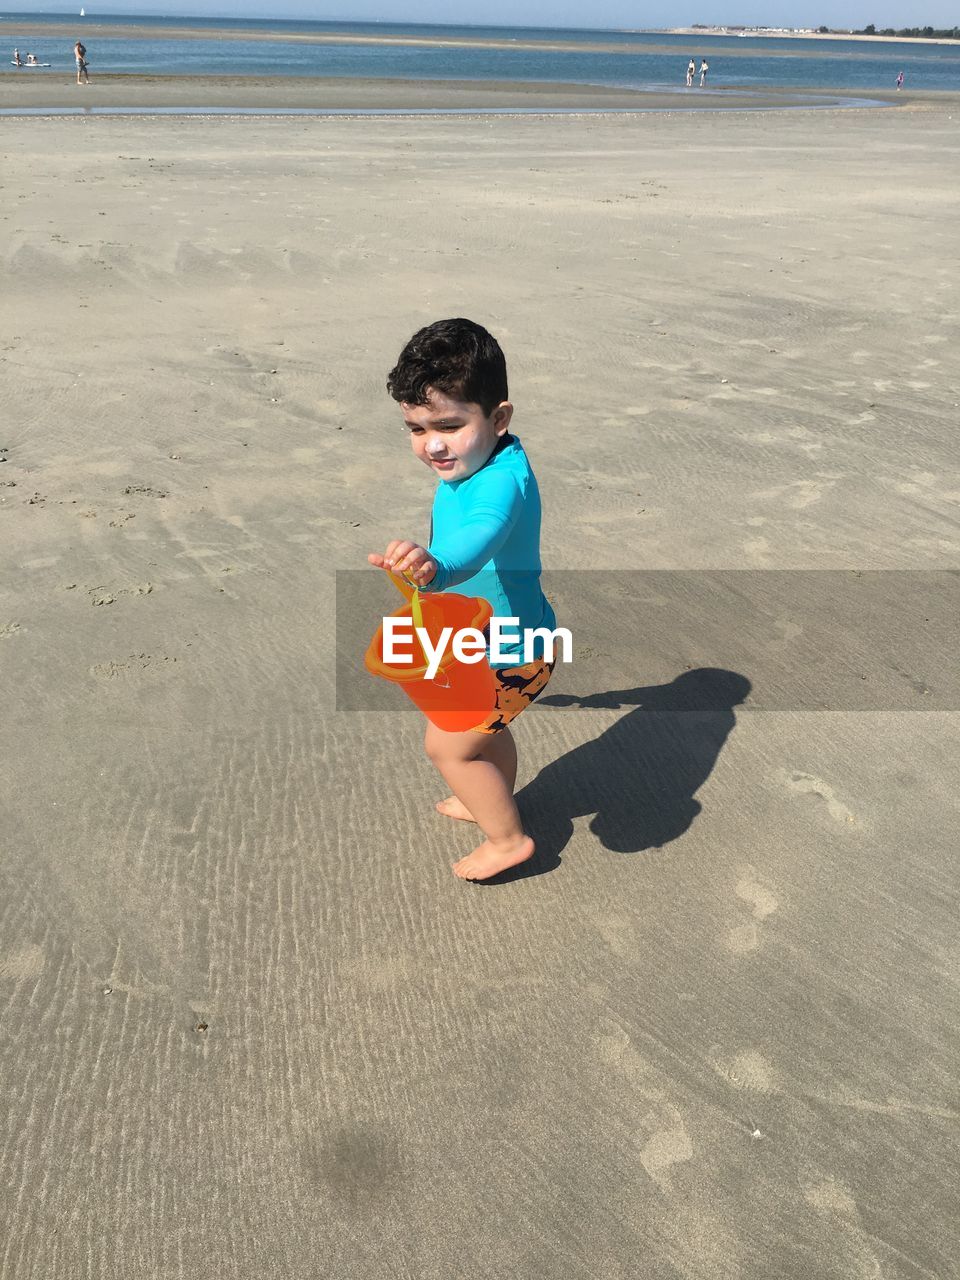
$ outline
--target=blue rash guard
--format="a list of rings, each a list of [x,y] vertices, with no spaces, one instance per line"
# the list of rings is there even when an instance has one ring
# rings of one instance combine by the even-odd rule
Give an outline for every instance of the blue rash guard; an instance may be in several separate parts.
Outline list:
[[[518,617],[520,637],[514,646],[501,642],[501,656],[507,659],[490,665],[509,668],[525,663],[522,632],[535,628],[556,628],[555,613],[541,591],[540,531],[541,503],[537,482],[518,438],[505,434],[483,468],[461,481],[440,482],[434,498],[429,552],[437,565],[437,574],[423,590],[430,592],[452,591],[489,600],[496,618]],[[543,640],[537,637],[533,649],[534,659],[544,657]],[[517,629],[512,627],[505,631],[505,639]]]

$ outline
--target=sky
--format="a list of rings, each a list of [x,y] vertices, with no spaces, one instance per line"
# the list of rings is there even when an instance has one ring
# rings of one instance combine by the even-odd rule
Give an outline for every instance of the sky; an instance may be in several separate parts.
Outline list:
[[[120,13],[204,17],[294,18],[299,19],[443,23],[448,24],[651,29],[694,24],[811,27],[822,25],[838,29],[859,29],[872,22],[877,28],[931,25],[936,28],[951,28],[959,21],[956,0],[685,0],[681,6],[673,0],[655,0],[640,6],[633,0],[484,0],[483,5],[456,0],[279,0],[106,0],[82,1],[90,18]],[[75,9],[64,0],[0,0],[0,13],[72,13]]]

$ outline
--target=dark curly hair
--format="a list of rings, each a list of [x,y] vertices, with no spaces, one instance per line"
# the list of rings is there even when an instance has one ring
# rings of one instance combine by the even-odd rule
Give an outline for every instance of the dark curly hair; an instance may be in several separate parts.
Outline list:
[[[499,403],[509,399],[505,357],[496,339],[480,325],[462,317],[435,322],[420,330],[407,342],[387,380],[387,390],[397,402],[415,405],[426,405],[428,388],[433,388],[465,402],[479,404],[488,417]]]

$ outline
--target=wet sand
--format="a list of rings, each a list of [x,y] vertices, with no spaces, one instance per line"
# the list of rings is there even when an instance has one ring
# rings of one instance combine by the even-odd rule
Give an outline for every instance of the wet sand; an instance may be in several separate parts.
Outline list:
[[[2,1135],[3,1280],[292,1277],[796,1280],[950,1276],[958,1253],[956,1066],[960,960],[956,937],[960,721],[955,682],[960,485],[957,463],[956,106],[944,97],[895,110],[432,119],[25,119],[3,125],[0,501],[0,657],[4,681],[0,810],[0,1079],[10,1117]],[[545,498],[544,556],[559,609],[577,617],[577,660],[519,722],[521,806],[541,852],[532,874],[494,887],[464,886],[448,869],[472,835],[432,811],[442,789],[424,761],[413,714],[336,710],[333,577],[400,532],[424,536],[431,483],[411,458],[382,382],[415,326],[449,313],[475,315],[503,339],[521,434]],[[792,643],[828,705],[744,696]],[[874,594],[849,607],[872,571],[903,574],[896,627]],[[830,592],[810,591],[811,572],[830,572]]]
[[[77,85],[75,76],[55,70],[38,75],[31,72],[0,79],[0,110],[38,113],[47,108],[202,110],[375,112],[404,111],[458,112],[515,110],[527,113],[670,110],[767,109],[863,100],[863,95],[849,92],[726,88],[672,92],[635,90],[571,83],[472,81],[416,81],[383,78],[359,79],[292,77],[92,75],[90,85]],[[869,94],[869,101],[904,104],[926,100],[921,96],[879,92]],[[938,101],[939,95],[927,95],[927,99]]]

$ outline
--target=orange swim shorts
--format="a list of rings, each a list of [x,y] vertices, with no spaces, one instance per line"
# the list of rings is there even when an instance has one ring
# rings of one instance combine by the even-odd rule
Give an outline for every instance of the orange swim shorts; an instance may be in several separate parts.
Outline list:
[[[527,664],[511,668],[494,667],[493,671],[497,694],[495,707],[484,721],[471,731],[492,734],[501,731],[529,705],[536,699],[546,686],[554,669],[555,662],[548,663],[542,658]]]

